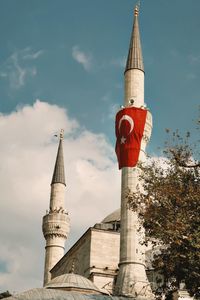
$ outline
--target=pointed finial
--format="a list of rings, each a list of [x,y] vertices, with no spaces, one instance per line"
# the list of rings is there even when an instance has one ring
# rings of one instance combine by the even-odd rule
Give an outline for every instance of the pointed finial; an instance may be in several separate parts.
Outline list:
[[[139,9],[138,5],[136,5],[134,11],[134,16],[138,16],[139,14]]]
[[[60,134],[60,139],[62,140],[64,137],[64,129],[61,129]]]
[[[134,11],[134,16],[138,16],[139,14],[140,7],[141,1],[142,0],[139,0],[136,5]]]

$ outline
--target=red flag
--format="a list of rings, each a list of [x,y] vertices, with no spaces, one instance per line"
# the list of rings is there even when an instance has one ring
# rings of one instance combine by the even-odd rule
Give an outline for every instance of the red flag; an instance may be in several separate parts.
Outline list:
[[[124,167],[133,167],[137,164],[139,156],[141,141],[143,136],[144,128],[146,120],[147,111],[143,109],[134,107],[129,107],[121,110],[117,113],[116,117],[115,128],[117,141],[116,139],[116,147],[115,149],[118,160],[119,168],[120,169]]]

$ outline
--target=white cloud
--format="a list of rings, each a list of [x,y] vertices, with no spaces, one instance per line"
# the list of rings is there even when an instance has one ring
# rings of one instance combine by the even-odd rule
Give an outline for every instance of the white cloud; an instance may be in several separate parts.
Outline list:
[[[44,52],[43,50],[39,50],[39,51],[27,53],[24,54],[23,59],[35,60],[36,59],[40,57]]]
[[[110,120],[110,119],[114,121],[115,119],[115,117],[120,108],[119,104],[113,103],[108,106],[108,110],[107,114],[103,114],[101,118],[101,122],[104,123],[108,120]],[[103,97],[102,99],[103,101],[108,101],[107,100],[107,99],[105,96],[105,100],[104,99]]]
[[[199,64],[200,62],[200,55],[198,55],[190,54],[188,58],[189,58],[189,62],[192,64]]]
[[[125,68],[126,62],[126,57],[120,57],[122,58],[112,59],[111,62],[112,65],[122,68]]]
[[[188,73],[186,76],[186,79],[193,80],[197,78],[196,74],[192,73]]]
[[[171,49],[170,52],[171,56],[175,58],[179,56],[180,56],[180,54],[177,49]]]
[[[153,156],[147,159],[149,160],[146,161],[147,165],[155,164],[158,168],[165,170],[167,170],[169,167],[169,161],[166,157],[162,156],[159,156],[159,157],[155,155],[156,156]]]
[[[27,48],[20,50],[14,52],[6,61],[0,68],[0,74],[1,78],[8,79],[10,88],[14,89],[18,89],[24,86],[28,78],[29,78],[33,77],[37,75],[37,70],[36,66],[30,65],[30,61],[35,60],[40,56],[42,55],[44,51],[42,50],[36,51],[38,52],[33,52],[30,47],[27,47]],[[29,64],[26,63],[29,61]]]
[[[81,64],[86,71],[89,71],[91,69],[92,65],[92,57],[91,55],[86,53],[81,50],[80,49],[78,46],[74,46],[72,49],[72,56],[75,60],[76,61]]]
[[[101,100],[104,102],[109,102],[111,98],[111,94],[110,93],[106,93],[106,94],[102,96]]]
[[[13,67],[10,72],[9,76],[10,82],[11,87],[14,88],[18,88],[22,87],[25,83],[25,78],[27,77],[28,69],[22,67],[19,62],[18,55],[16,52],[10,57],[11,63],[13,63]]]
[[[0,72],[0,76],[3,78],[7,77],[7,73],[4,72]]]
[[[53,134],[61,128],[65,129],[64,153],[65,159],[67,188],[66,193],[66,207],[69,212],[71,220],[71,231],[67,247],[84,232],[86,228],[101,220],[120,205],[120,177],[114,157],[114,151],[103,134],[95,134],[83,129],[76,120],[69,118],[67,111],[57,106],[37,100],[33,106],[25,106],[7,115],[0,114],[0,136],[1,140],[0,155],[0,171],[1,193],[0,209],[1,213],[0,222],[1,231],[0,242],[0,290],[19,291],[33,287],[38,287],[42,285],[44,258],[44,249],[45,243],[42,236],[41,225],[42,217],[49,205],[50,185],[57,149],[57,141]]]
[[[114,120],[116,115],[119,110],[120,109],[119,104],[114,103],[110,105],[109,110],[108,117],[109,119],[113,119]]]

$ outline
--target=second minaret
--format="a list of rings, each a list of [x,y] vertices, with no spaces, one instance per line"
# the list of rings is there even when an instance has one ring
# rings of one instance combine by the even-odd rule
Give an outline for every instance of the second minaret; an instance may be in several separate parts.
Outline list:
[[[66,187],[65,178],[64,166],[63,149],[63,130],[61,130],[59,143],[56,161],[53,175],[51,185],[51,190],[49,211],[47,213],[43,218],[43,223],[42,228],[44,236],[46,240],[45,255],[44,280],[44,287],[51,279],[51,275],[50,271],[57,262],[63,257],[64,253],[64,248],[65,242],[68,236],[69,230],[69,218],[68,214],[65,210],[65,191]]]

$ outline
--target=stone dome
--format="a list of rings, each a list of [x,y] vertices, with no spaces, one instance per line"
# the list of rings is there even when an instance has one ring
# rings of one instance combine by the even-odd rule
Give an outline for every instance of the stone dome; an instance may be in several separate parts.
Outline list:
[[[104,218],[101,223],[109,223],[120,222],[120,217],[121,219],[120,213],[121,215],[121,211],[122,210],[118,209],[116,210]]]
[[[36,288],[35,288],[15,295],[8,298],[10,300],[40,300],[38,299],[47,300],[111,300],[111,296],[98,294],[97,295],[91,294],[84,294],[76,292],[71,291],[67,291],[56,289]],[[133,300],[133,298],[123,297],[118,297],[112,296],[112,300]]]
[[[92,282],[88,279],[82,276],[77,274],[70,273],[68,274],[64,274],[56,277],[51,280],[45,287],[45,288],[50,289],[60,289],[72,291],[77,291],[85,293],[87,292],[94,293],[104,293],[104,290],[103,292]]]

